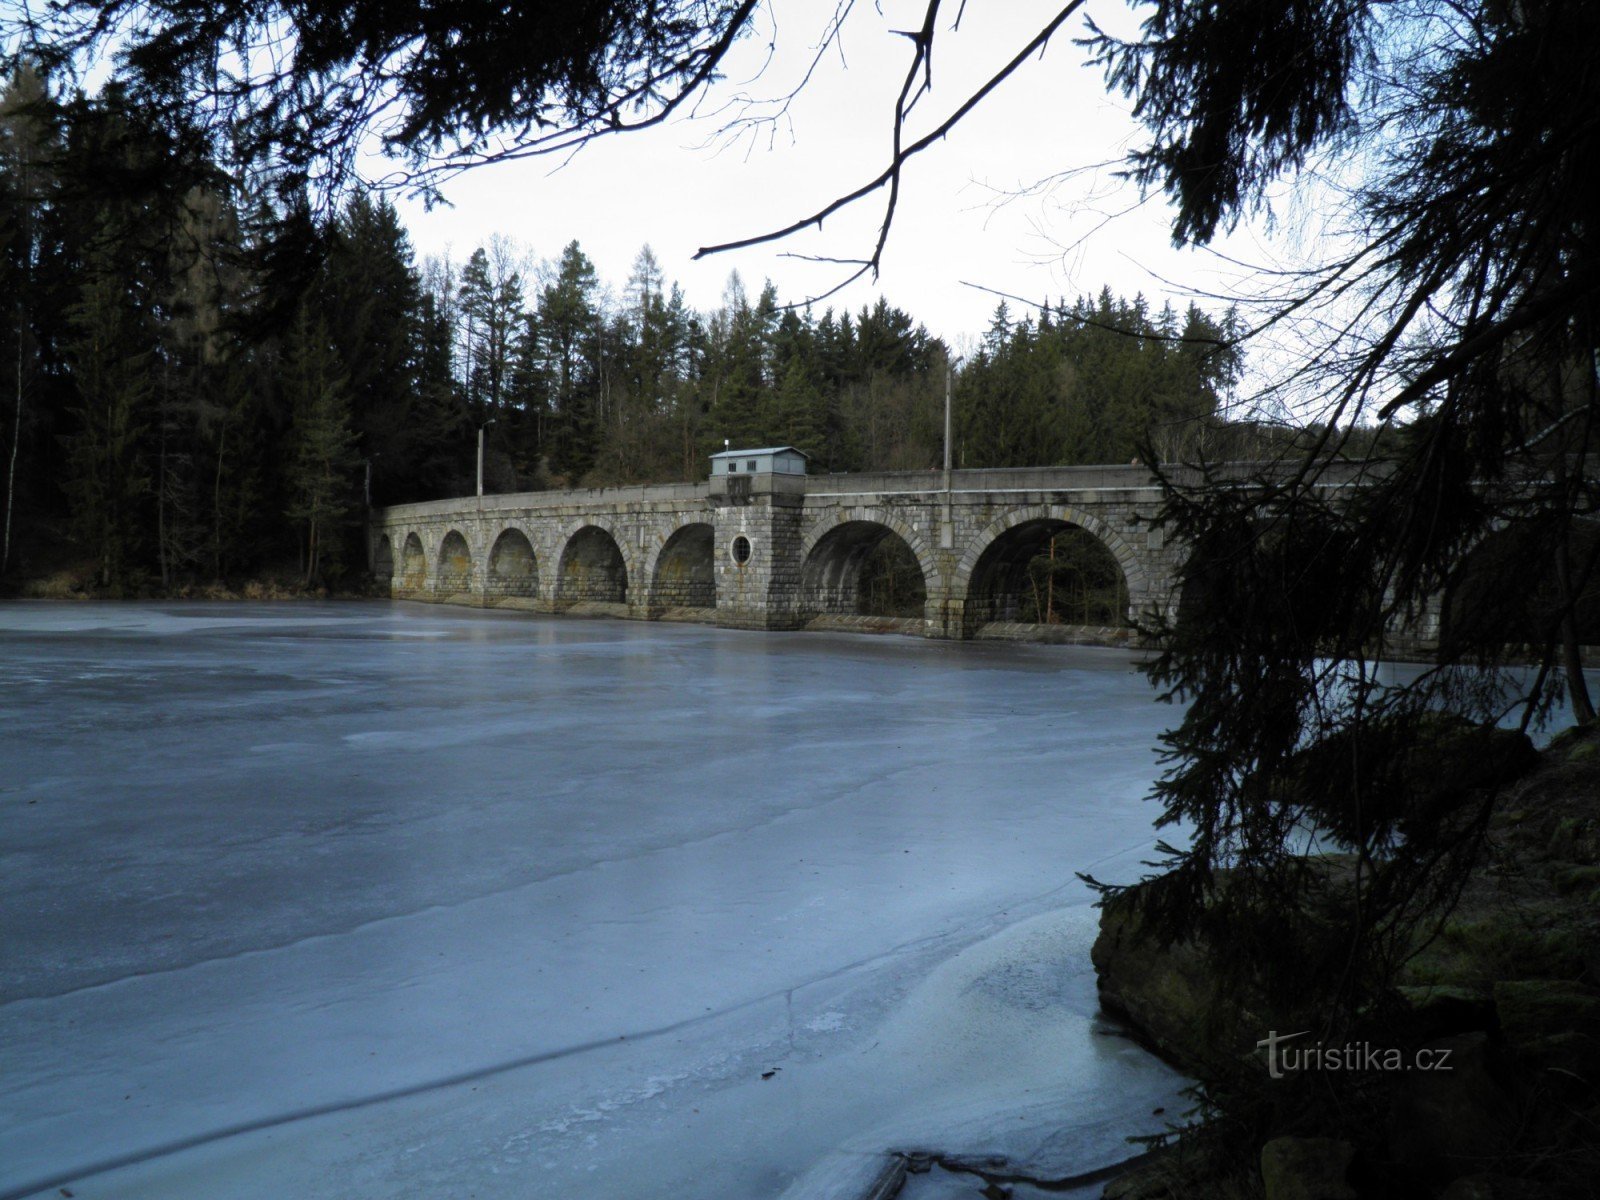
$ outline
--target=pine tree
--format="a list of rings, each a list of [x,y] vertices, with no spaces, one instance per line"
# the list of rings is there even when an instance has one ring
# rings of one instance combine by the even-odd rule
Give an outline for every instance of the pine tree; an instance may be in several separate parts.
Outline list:
[[[762,445],[766,442],[762,405],[768,382],[767,374],[770,350],[766,333],[770,315],[751,305],[737,272],[731,273],[725,290],[723,308],[714,314],[708,325],[706,377],[710,392],[707,428],[708,452],[720,451],[725,441],[735,447]]]
[[[469,406],[484,420],[499,419],[505,414],[518,338],[522,332],[525,307],[520,273],[510,265],[510,247],[502,241],[492,246],[492,253],[481,247],[475,250],[462,272],[459,296],[463,338],[463,379]]]
[[[131,284],[102,256],[86,265],[86,277],[71,315],[71,337],[66,350],[77,394],[72,432],[67,437],[66,486],[78,539],[94,554],[99,585],[117,590],[135,581],[147,530],[146,511],[153,486],[145,444],[152,416],[151,365],[154,357],[152,332],[133,298]]]
[[[552,282],[542,290],[538,311],[538,333],[542,360],[550,381],[552,416],[552,460],[556,469],[571,478],[578,478],[592,466],[597,452],[600,368],[598,340],[595,335],[600,316],[596,298],[597,279],[594,267],[575,240],[564,248]]]
[[[343,536],[354,508],[356,455],[344,380],[338,373],[338,360],[325,324],[312,316],[308,305],[303,305],[284,348],[284,387],[291,414],[285,481],[288,502],[285,516],[303,527],[302,560],[306,587],[339,568]]]
[[[42,299],[49,248],[48,217],[58,183],[53,160],[59,152],[59,133],[55,126],[55,108],[40,72],[25,64],[19,67],[0,94],[0,295],[11,302],[0,301],[0,326],[9,336],[0,337],[0,395],[8,396],[9,420],[0,423],[4,496],[0,532],[0,576],[12,564],[19,495],[19,471],[26,468],[23,446],[37,422],[28,405],[40,371],[39,323],[49,320]]]
[[[318,302],[338,354],[351,406],[351,422],[361,456],[370,466],[373,499],[380,504],[410,497],[429,440],[436,436],[421,398],[425,332],[423,325],[423,287],[409,238],[392,203],[357,192],[334,223]]]

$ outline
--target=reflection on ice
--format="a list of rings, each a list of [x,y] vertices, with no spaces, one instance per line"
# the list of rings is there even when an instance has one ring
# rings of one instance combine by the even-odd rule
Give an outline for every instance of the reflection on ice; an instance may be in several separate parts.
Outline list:
[[[549,619],[401,605],[0,606],[5,977],[0,982],[0,1197],[69,1184],[81,1196],[465,1195],[477,1188],[530,1196],[821,1195],[884,1150],[939,1144],[1067,1170],[1107,1162],[1172,1094],[1171,1074],[1095,1025],[1089,899],[1073,872],[1130,878],[1150,848],[1151,744],[1171,710],[1155,705],[1126,653]]]

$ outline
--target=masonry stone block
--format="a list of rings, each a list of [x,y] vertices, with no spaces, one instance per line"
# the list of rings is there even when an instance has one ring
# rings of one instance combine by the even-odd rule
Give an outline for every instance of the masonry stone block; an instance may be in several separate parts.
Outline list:
[[[394,598],[469,601],[546,611],[604,612],[647,620],[672,615],[753,629],[794,629],[815,620],[877,629],[889,618],[865,618],[855,609],[858,568],[870,548],[888,535],[902,539],[922,571],[926,599],[921,618],[893,619],[893,628],[946,638],[973,637],[997,616],[983,592],[993,564],[1034,531],[1077,525],[1096,537],[1116,559],[1127,583],[1130,617],[1174,613],[1183,548],[1152,523],[1162,497],[1145,467],[1022,468],[952,472],[949,492],[939,471],[853,475],[713,477],[709,482],[476,497],[374,509],[369,530],[369,563]],[[1408,635],[1421,642],[1437,635],[1437,615],[1429,612]],[[992,635],[1021,636],[1013,626]]]

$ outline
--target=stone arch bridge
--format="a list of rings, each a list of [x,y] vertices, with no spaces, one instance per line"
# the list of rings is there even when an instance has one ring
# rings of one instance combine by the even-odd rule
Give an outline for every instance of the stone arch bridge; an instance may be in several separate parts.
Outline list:
[[[943,638],[1044,636],[1066,640],[1128,635],[1101,628],[1017,625],[1027,564],[1055,534],[1073,527],[1087,532],[1114,558],[1125,586],[1127,620],[1172,611],[1181,552],[1152,521],[1162,498],[1148,470],[1137,465],[872,474],[714,476],[708,482],[499,495],[410,504],[374,510],[369,528],[371,567],[396,598],[646,619],[698,620],[733,627],[767,629],[818,627],[879,628]],[[921,573],[921,613],[887,617],[864,614],[861,593],[863,563],[892,538]]]

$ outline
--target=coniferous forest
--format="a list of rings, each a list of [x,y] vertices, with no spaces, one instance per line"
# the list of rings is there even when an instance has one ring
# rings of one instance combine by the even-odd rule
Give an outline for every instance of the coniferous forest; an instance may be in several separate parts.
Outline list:
[[[487,492],[696,479],[723,444],[794,444],[811,454],[815,471],[918,470],[940,465],[947,364],[955,380],[954,458],[959,468],[1130,461],[1144,436],[1167,460],[1218,449],[1229,432],[1221,416],[1241,370],[1231,313],[1160,308],[1109,292],[1020,314],[1001,302],[974,349],[960,360],[912,314],[881,300],[858,311],[815,311],[732,275],[715,310],[693,310],[644,240],[627,280],[603,280],[575,240],[541,260],[499,235],[461,261],[419,258],[390,199],[357,190],[330,212],[238,192],[226,167],[111,87],[95,98],[61,95],[26,68],[7,81],[0,103],[0,285],[4,358],[5,569],[14,581],[72,564],[102,592],[167,592],[270,573],[306,585],[353,586],[364,506],[471,494],[482,427]]]

